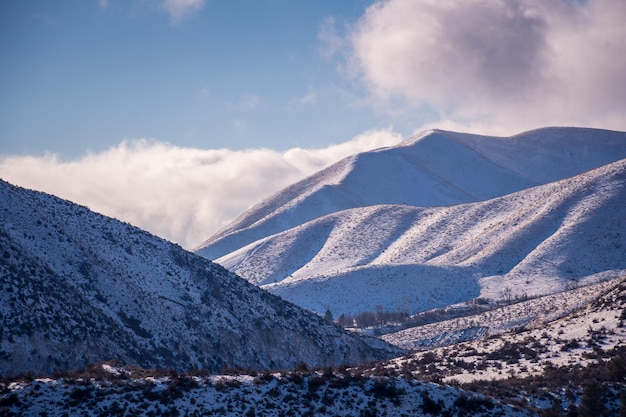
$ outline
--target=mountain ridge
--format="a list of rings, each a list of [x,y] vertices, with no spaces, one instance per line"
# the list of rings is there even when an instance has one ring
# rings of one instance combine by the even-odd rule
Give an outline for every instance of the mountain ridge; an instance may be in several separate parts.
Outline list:
[[[375,339],[363,339],[254,286],[217,265],[142,230],[90,211],[86,208],[43,193],[26,190],[0,180],[0,313],[4,323],[0,336],[0,374],[11,375],[26,371],[43,372],[81,368],[92,362],[102,362],[113,359],[150,368],[172,368],[182,370],[205,368],[214,371],[227,367],[262,369],[292,368],[301,362],[317,366],[346,363],[359,363],[398,353],[397,349]]]
[[[626,159],[569,180],[549,184],[484,202],[440,208],[415,208],[407,206],[376,206],[339,212],[303,225],[292,231],[300,233],[307,227],[313,228],[334,217],[338,223],[325,242],[326,247],[309,260],[300,259],[303,269],[295,271],[280,271],[280,262],[272,261],[280,252],[293,259],[306,244],[287,237],[284,244],[293,248],[272,248],[274,240],[278,246],[283,240],[282,233],[267,239],[262,247],[236,269],[245,277],[264,277],[266,284],[261,285],[270,291],[320,313],[329,308],[335,312],[339,305],[345,308],[344,312],[353,314],[382,305],[387,309],[394,310],[398,300],[407,300],[415,307],[423,305],[418,311],[444,306],[436,302],[427,302],[424,297],[439,297],[451,303],[465,301],[478,297],[498,298],[507,286],[513,289],[513,296],[540,294],[565,287],[569,282],[592,277],[597,274],[615,274],[626,267],[625,209],[626,193]],[[605,187],[604,178],[613,178],[613,186],[604,194],[590,193],[588,187]],[[388,225],[395,222],[405,229],[401,232]],[[228,267],[232,264],[228,258],[220,258],[220,262]],[[334,302],[325,304],[324,297],[333,294]],[[515,283],[520,280],[534,284],[521,287]],[[385,240],[383,233],[402,236]],[[589,195],[586,199],[579,194],[580,189]],[[376,213],[376,220],[363,212]],[[291,277],[281,281],[278,277],[285,275]],[[592,209],[596,216],[585,216]],[[379,276],[385,276],[384,283],[380,283]],[[449,290],[443,291],[444,280]],[[369,298],[369,306],[362,303]]]
[[[197,247],[194,252],[210,259],[216,259],[255,241],[330,213],[351,208],[380,204],[402,204],[427,207],[453,205],[484,200],[572,176],[626,157],[626,133],[586,128],[559,128],[554,127],[534,130],[509,137],[494,137],[435,130],[428,131],[409,139],[399,145],[353,155],[269,197],[241,215],[230,224]],[[540,152],[535,148],[541,144],[546,152]],[[561,148],[569,146],[567,153]]]
[[[335,315],[343,313],[353,314],[374,310],[377,305],[393,311],[400,305],[410,305],[412,313],[479,298],[499,299],[508,287],[510,296],[540,296],[574,285],[594,282],[620,274],[626,269],[626,158],[566,179],[532,187],[491,199],[463,204],[439,207],[419,207],[398,204],[374,205],[337,211],[259,240],[216,260],[250,281],[280,296],[321,314],[329,308]]]

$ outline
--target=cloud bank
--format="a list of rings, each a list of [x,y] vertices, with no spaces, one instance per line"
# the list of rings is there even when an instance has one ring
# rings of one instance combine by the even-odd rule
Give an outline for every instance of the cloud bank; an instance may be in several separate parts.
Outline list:
[[[622,0],[550,1],[534,0],[450,0],[445,2],[434,0],[390,0],[374,3],[348,31],[346,36],[348,65],[353,75],[363,82],[370,94],[371,102],[381,110],[418,112],[425,108],[435,109],[440,118],[438,126],[459,125],[490,127],[511,133],[540,126],[557,124],[584,125],[626,130],[626,26],[623,21],[626,14],[626,2]]]
[[[74,161],[64,161],[54,154],[42,156],[0,156],[0,177],[14,184],[50,193],[86,206],[93,210],[135,225],[190,249],[199,244],[249,207],[294,182],[345,157],[358,152],[399,143],[403,138],[390,130],[367,131],[347,142],[320,149],[305,149],[295,148],[282,152],[266,149],[237,150],[204,150],[178,147],[155,141],[142,140],[126,141],[102,153],[92,153]]]

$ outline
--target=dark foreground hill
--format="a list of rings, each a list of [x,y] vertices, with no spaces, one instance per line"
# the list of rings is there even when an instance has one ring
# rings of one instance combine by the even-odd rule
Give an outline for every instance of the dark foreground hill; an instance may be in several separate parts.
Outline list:
[[[4,377],[26,371],[43,372],[81,368],[90,363],[114,359],[148,368],[199,369],[219,370],[228,367],[263,369],[290,368],[301,362],[317,366],[359,363],[382,358],[398,352],[382,342],[353,335],[318,317],[261,290],[219,266],[132,226],[94,213],[88,209],[43,193],[26,190],[0,181],[0,365],[0,372]]]

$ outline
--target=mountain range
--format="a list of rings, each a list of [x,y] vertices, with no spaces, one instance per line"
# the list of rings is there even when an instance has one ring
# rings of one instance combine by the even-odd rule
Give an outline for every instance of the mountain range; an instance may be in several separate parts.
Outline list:
[[[206,242],[196,255],[151,234],[68,201],[0,181],[0,415],[12,415],[239,415],[592,416],[625,414],[626,347],[626,133],[574,128],[545,128],[504,139],[440,131],[428,131],[395,147],[354,155],[290,187],[252,208]],[[360,326],[348,332],[328,321],[328,315],[340,316],[345,327]],[[361,327],[358,314],[368,311],[376,321]],[[210,255],[222,254],[215,260],[244,276],[245,280],[208,259]],[[384,320],[387,311],[403,313]]]
[[[0,181],[0,315],[3,324],[0,330],[0,375],[7,376],[24,372],[49,373],[58,370],[79,369],[91,363],[115,360],[148,368],[221,370],[225,368],[277,369],[292,368],[299,363],[315,366],[361,363],[396,354],[401,351],[377,339],[360,337],[290,303],[259,289],[221,267],[180,247],[127,224],[92,212],[86,208],[44,193],[28,190]]]
[[[383,308],[414,313],[479,299],[496,300],[539,296],[617,276],[626,270],[626,159],[626,133],[584,128],[545,128],[506,138],[472,135],[435,130],[426,132],[397,146],[354,155],[278,193],[244,213],[229,226],[206,241],[195,253],[208,257],[264,289],[322,315],[328,309],[336,316]]]

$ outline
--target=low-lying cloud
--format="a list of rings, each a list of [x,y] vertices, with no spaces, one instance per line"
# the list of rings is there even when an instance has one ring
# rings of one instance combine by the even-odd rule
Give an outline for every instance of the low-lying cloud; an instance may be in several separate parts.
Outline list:
[[[418,111],[424,108],[435,109],[443,123],[489,126],[514,132],[540,126],[560,124],[587,125],[626,130],[626,26],[623,21],[626,14],[626,2],[622,0],[551,1],[533,0],[448,0],[389,0],[374,3],[346,34],[348,68],[368,88],[373,104],[386,111]]]
[[[206,150],[179,147],[156,141],[142,140],[126,141],[104,152],[88,154],[76,160],[64,161],[54,154],[42,156],[0,156],[0,177],[16,185],[43,191],[87,206],[94,211],[128,222],[190,249],[199,244],[248,208],[281,189],[345,157],[358,152],[399,143],[403,138],[390,130],[367,131],[347,142],[320,149],[306,149],[294,148],[284,152],[267,149],[254,149],[237,151],[224,149]]]

